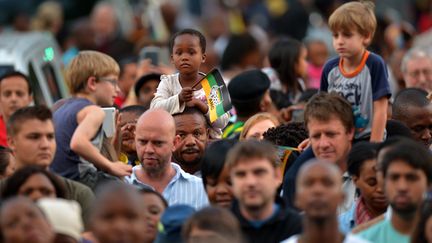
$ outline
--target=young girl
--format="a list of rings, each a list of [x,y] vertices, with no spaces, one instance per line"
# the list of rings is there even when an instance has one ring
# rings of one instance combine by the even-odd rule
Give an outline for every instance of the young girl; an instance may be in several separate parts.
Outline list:
[[[307,60],[306,62],[307,51],[306,47],[300,42],[294,39],[289,38],[285,38],[277,41],[270,50],[268,56],[271,68],[272,68],[276,71],[279,81],[272,83],[271,89],[279,91],[282,93],[284,98],[288,100],[290,104],[295,104],[298,100],[305,87],[304,81],[302,79],[306,77],[307,69]]]
[[[201,110],[208,117],[208,108],[206,100],[205,93],[200,84],[193,86],[206,75],[198,71],[201,64],[205,62],[206,54],[205,55],[206,42],[205,37],[198,31],[191,29],[185,29],[173,35],[170,41],[169,46],[172,62],[178,71],[178,73],[169,75],[162,75],[160,84],[150,106],[152,108],[163,108],[172,114],[176,113],[180,113],[184,110],[186,106],[190,107],[194,106]],[[225,127],[228,122],[229,114],[226,113],[211,124],[211,128],[210,136],[217,139],[221,134],[221,129]]]

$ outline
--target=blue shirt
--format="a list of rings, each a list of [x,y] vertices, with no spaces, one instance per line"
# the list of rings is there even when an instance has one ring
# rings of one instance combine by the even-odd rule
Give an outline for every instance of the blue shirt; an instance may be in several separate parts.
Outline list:
[[[85,161],[70,148],[70,142],[75,131],[78,126],[77,117],[78,112],[79,112],[86,107],[94,104],[87,99],[81,98],[70,98],[53,114],[53,120],[55,128],[55,139],[57,144],[56,151],[53,161],[50,167],[52,171],[66,178],[74,180],[79,180],[82,174],[89,169],[97,170],[91,163]],[[100,129],[97,135],[100,135]]]
[[[352,207],[347,211],[338,216],[339,225],[339,229],[342,233],[346,234],[348,233],[354,228],[355,224],[355,218],[354,220],[355,214],[355,210],[357,205],[358,204],[354,202],[352,205]]]
[[[209,205],[208,198],[204,188],[203,183],[201,179],[182,170],[180,166],[172,162],[171,165],[176,172],[176,173],[162,193],[163,197],[167,200],[169,206],[177,204],[185,204],[198,209]],[[141,165],[133,167],[132,175],[125,178],[127,183],[139,187],[153,187],[140,181],[136,176],[136,170],[141,167]]]

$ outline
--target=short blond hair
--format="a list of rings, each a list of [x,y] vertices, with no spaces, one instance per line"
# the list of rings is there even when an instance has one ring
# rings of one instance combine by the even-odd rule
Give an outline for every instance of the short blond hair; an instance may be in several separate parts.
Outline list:
[[[266,120],[270,120],[275,126],[278,126],[280,123],[277,118],[273,115],[269,113],[265,112],[261,112],[263,113],[258,113],[248,119],[245,123],[243,127],[243,129],[240,135],[239,140],[241,141],[246,139],[246,136],[249,131],[253,126],[259,122]]]
[[[78,55],[72,59],[71,63],[70,63],[66,72],[66,80],[70,90],[71,94],[76,94],[85,90],[86,85],[88,78],[93,76],[97,78],[106,76],[110,75],[114,75],[119,76],[120,70],[119,66],[115,60],[111,57],[103,53],[95,51],[80,51]]]
[[[360,2],[349,2],[344,4],[335,10],[332,14],[329,19],[329,27],[333,33],[340,30],[350,32],[354,27],[361,35],[366,37],[370,35],[370,38],[372,41],[377,24],[377,21],[374,12],[375,5],[370,1],[362,1]]]

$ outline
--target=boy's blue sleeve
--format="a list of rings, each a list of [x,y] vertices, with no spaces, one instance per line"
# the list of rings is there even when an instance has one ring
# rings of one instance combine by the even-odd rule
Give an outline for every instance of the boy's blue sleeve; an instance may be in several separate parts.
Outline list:
[[[339,61],[339,57],[329,59],[325,64],[321,76],[320,87],[320,91],[323,91],[328,92],[329,82],[329,75],[331,71],[335,68],[338,68]]]
[[[373,53],[369,54],[372,55],[368,59],[367,63],[366,63],[371,71],[372,93],[372,97],[374,101],[379,99],[385,96],[388,98],[391,96],[391,92],[388,80],[388,74],[387,67],[383,60],[380,56]]]
[[[327,93],[328,87],[328,74],[330,70],[330,66],[328,61],[324,66],[323,71],[321,75],[320,86],[319,90],[322,91],[326,91]]]

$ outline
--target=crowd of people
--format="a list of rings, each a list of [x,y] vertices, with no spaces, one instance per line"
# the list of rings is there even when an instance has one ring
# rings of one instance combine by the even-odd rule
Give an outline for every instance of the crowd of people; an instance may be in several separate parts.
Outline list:
[[[103,1],[96,5],[89,20],[79,19],[71,32],[73,37],[64,52],[65,76],[71,97],[59,100],[51,108],[33,103],[32,81],[24,74],[16,70],[0,75],[0,242],[100,242],[210,242],[233,243],[260,242],[327,242],[331,243],[398,242],[432,242],[432,103],[432,52],[416,42],[415,34],[400,26],[389,25],[381,33],[382,23],[376,17],[373,2],[353,1],[327,8],[328,22],[310,32],[330,34],[330,45],[323,39],[301,30],[301,25],[288,32],[281,31],[282,23],[307,5],[285,5],[286,1],[274,1],[275,6],[264,6],[270,16],[258,22],[254,17],[263,14],[263,5],[239,2],[244,8],[243,19],[228,2],[218,3],[220,16],[209,15],[203,31],[192,28],[175,29],[176,5],[167,1],[158,6],[170,39],[147,39],[148,30],[157,33],[154,22],[142,33],[134,32],[135,39],[155,48],[157,59],[133,49],[132,41],[119,35],[114,5]],[[221,71],[228,95],[233,109],[211,121],[207,94],[201,82],[214,67]],[[378,43],[392,34],[406,39],[400,46]],[[48,2],[40,8],[59,6],[54,2]],[[419,23],[419,27],[427,25],[427,15]],[[164,49],[172,65],[164,63]],[[279,37],[285,33],[292,37]],[[229,27],[232,34],[226,35]]]

